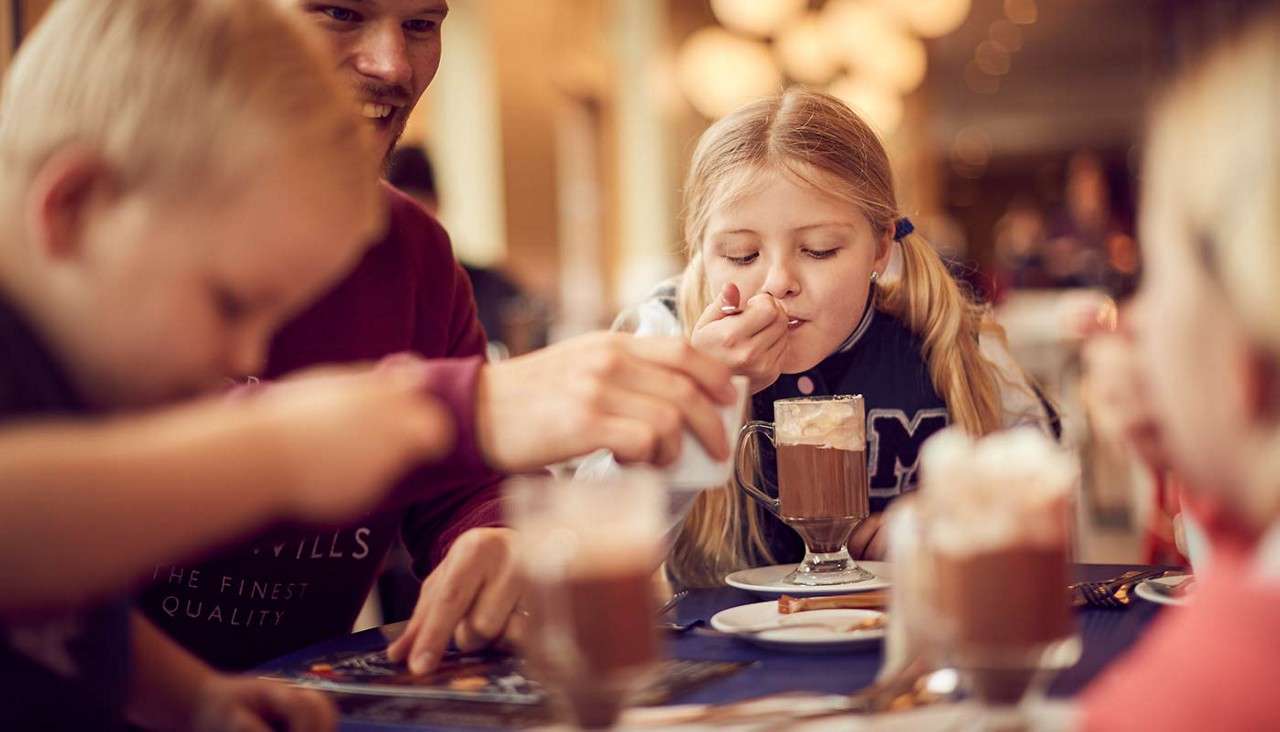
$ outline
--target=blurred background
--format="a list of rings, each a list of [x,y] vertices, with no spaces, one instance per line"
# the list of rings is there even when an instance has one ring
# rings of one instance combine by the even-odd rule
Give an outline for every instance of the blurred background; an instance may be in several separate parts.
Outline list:
[[[1142,264],[1134,227],[1143,124],[1159,85],[1244,16],[1257,0],[450,0],[442,66],[408,130],[391,178],[435,208],[473,276],[494,358],[520,354],[547,341],[608,325],[617,312],[681,267],[679,191],[694,142],[711,120],[752,99],[797,83],[828,90],[862,112],[883,136],[895,166],[901,204],[978,295],[995,305],[1017,356],[1061,404],[1066,442],[1081,449],[1086,461],[1082,560],[1138,558],[1140,531],[1152,511],[1150,480],[1120,447],[1098,439],[1079,397],[1079,312],[1131,293]],[[6,0],[1,64],[53,0]]]

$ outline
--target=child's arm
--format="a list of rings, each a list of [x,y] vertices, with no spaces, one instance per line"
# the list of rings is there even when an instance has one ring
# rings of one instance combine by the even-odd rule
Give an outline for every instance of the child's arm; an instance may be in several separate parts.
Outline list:
[[[132,722],[148,729],[199,732],[233,729],[240,730],[270,729],[303,732],[331,730],[336,727],[336,713],[331,703],[317,692],[298,689],[276,682],[260,679],[235,677],[217,673],[166,636],[136,612],[131,619],[131,647],[133,656],[127,712]]]
[[[396,476],[415,463],[437,457],[452,444],[452,426],[442,409],[423,394],[420,380],[400,372],[316,377],[274,387],[242,399],[216,399],[142,416],[103,422],[60,420],[0,429],[0,587],[0,616],[82,603],[127,584],[158,560],[180,556],[235,537],[269,520],[284,518],[328,524],[373,507]]]

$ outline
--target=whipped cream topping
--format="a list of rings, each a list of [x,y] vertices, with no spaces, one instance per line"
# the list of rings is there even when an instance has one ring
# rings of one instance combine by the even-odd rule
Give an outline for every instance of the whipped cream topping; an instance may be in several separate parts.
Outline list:
[[[778,445],[806,445],[818,447],[860,451],[865,450],[865,417],[863,399],[859,396],[837,396],[829,398],[780,400],[775,403],[775,426]]]
[[[921,450],[921,498],[931,520],[931,542],[941,551],[951,554],[970,554],[1026,545],[1048,547],[1063,544],[1068,540],[1070,499],[1081,475],[1077,459],[1035,428],[1022,428],[1001,432],[976,440],[954,426],[932,437]]]
[[[529,577],[541,581],[554,581],[570,576],[608,576],[642,570],[649,572],[656,570],[661,561],[662,538],[666,527],[666,493],[649,471],[632,471],[631,475],[624,474],[620,481],[638,481],[652,484],[644,486],[626,486],[616,480],[553,482],[541,487],[549,492],[541,509],[513,516],[512,525],[521,534],[522,562]]]

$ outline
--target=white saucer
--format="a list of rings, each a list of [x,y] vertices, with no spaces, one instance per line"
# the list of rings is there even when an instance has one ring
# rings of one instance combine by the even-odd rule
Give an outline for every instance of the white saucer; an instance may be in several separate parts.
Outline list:
[[[711,617],[710,624],[712,628],[723,633],[733,634],[743,628],[757,628],[777,623],[779,629],[739,635],[741,639],[763,647],[790,651],[819,652],[845,651],[874,646],[884,638],[886,632],[883,628],[871,630],[845,631],[839,629],[856,622],[883,615],[881,611],[857,609],[826,609],[781,615],[777,609],[777,600],[738,606],[724,610]],[[787,629],[786,626],[800,623],[829,625],[830,629],[819,627]]]
[[[764,598],[776,598],[782,595],[803,596],[816,596],[842,594],[883,589],[891,586],[888,580],[889,563],[877,561],[860,561],[860,566],[875,575],[872,579],[856,583],[815,586],[801,585],[782,582],[784,578],[796,568],[796,564],[766,566],[747,569],[732,573],[726,579],[726,583],[730,586],[750,592]]]
[[[1179,575],[1175,576],[1161,577],[1141,582],[1135,587],[1134,593],[1140,598],[1153,603],[1172,606],[1185,606],[1190,598],[1188,594],[1178,597],[1173,597],[1163,594],[1147,585],[1158,584],[1171,588],[1177,587],[1190,579],[1193,575]],[[1188,591],[1194,594],[1194,587]]]

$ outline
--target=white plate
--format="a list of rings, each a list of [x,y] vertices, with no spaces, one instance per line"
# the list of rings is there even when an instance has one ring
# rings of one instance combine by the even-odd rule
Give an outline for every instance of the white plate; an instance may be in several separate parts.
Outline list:
[[[1187,604],[1190,596],[1172,597],[1162,594],[1148,586],[1149,583],[1156,583],[1170,588],[1177,587],[1192,577],[1192,575],[1179,575],[1175,576],[1162,577],[1140,582],[1133,592],[1140,598],[1153,603],[1172,606],[1183,606]],[[1194,587],[1189,591],[1194,594]]]
[[[846,631],[838,629],[866,619],[884,615],[881,611],[856,609],[827,609],[788,614],[779,614],[776,600],[738,606],[721,611],[710,619],[712,629],[731,635],[743,628],[756,628],[777,623],[779,629],[739,635],[741,639],[763,647],[792,651],[819,652],[845,651],[874,646],[885,637],[885,629]],[[830,629],[819,627],[787,629],[787,625],[802,623],[808,625],[816,623],[829,625]]]
[[[799,585],[783,582],[784,578],[796,568],[796,564],[766,566],[743,570],[730,574],[726,579],[727,585],[744,590],[765,598],[776,598],[782,595],[803,596],[816,596],[842,594],[883,589],[891,586],[888,580],[889,563],[877,561],[860,561],[859,565],[876,576],[872,579],[856,583],[816,586]]]

